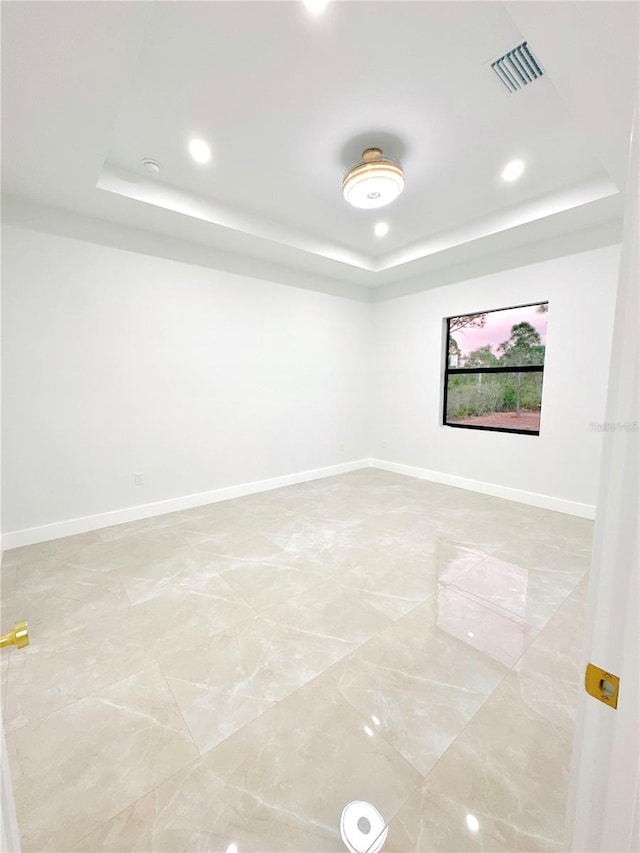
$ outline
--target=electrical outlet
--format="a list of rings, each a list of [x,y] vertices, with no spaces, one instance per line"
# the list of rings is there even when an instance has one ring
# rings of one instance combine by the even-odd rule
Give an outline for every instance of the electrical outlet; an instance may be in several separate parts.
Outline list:
[[[135,486],[139,486],[143,485],[143,476],[142,472],[136,472],[134,475],[134,482]]]

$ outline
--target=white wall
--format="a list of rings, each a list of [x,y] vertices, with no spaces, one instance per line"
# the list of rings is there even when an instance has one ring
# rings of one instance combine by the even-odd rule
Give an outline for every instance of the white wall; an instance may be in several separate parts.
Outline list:
[[[5,226],[3,238],[3,528],[8,547],[88,527],[32,532],[28,529],[357,461],[369,457],[456,484],[589,516],[594,505],[602,434],[590,431],[590,423],[603,421],[619,251],[616,246],[568,256],[371,305],[353,300],[14,226]],[[550,305],[541,433],[539,438],[441,427],[443,317],[547,299]],[[144,485],[134,486],[134,472],[143,472]]]
[[[19,228],[6,226],[3,235],[3,529],[6,533],[80,517],[351,461],[367,456],[370,304]],[[143,472],[144,486],[134,487],[134,472]]]
[[[485,490],[518,499],[517,490],[528,494],[519,496],[538,504],[590,515],[595,504],[602,434],[590,431],[590,422],[603,422],[619,258],[619,245],[530,265],[375,304],[374,309],[373,379],[374,383],[372,457],[445,475],[444,480],[455,483],[456,478],[501,488]],[[449,428],[441,425],[443,317],[549,300],[548,333],[543,390],[541,430],[540,437]],[[552,501],[538,500],[539,496],[552,496]]]

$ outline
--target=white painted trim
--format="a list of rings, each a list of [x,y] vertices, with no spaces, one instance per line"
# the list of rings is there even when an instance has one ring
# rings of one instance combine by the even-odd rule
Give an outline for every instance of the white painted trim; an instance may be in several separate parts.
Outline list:
[[[20,853],[21,849],[20,840],[20,835],[17,821],[12,784],[1,711],[0,712],[0,830],[1,849],[5,853]]]
[[[590,519],[594,517],[595,507],[590,505],[541,494],[515,489],[510,487],[473,480],[445,473],[378,459],[363,459],[354,461],[209,491],[72,519],[1,534],[3,550],[29,545],[199,506],[240,497],[371,467],[459,488],[534,506]]]
[[[240,497],[287,486],[303,483],[369,467],[371,460],[364,459],[238,485],[226,487],[206,492],[111,511],[20,530],[3,533],[3,543],[5,550],[99,529],[190,508]]]
[[[637,617],[640,598],[640,543],[638,521],[640,516],[639,459],[638,432],[617,431],[604,433],[594,535],[582,663],[592,662],[620,676],[620,697],[615,712],[581,690],[578,695],[564,849],[574,851],[639,851],[638,798],[640,790],[640,628]],[[625,220],[614,326],[605,421],[612,424],[637,422],[640,417],[638,319],[640,315],[640,272],[637,265],[640,251],[640,112],[636,109],[630,152],[625,211]]]
[[[547,495],[525,491],[501,485],[478,481],[454,475],[383,460],[370,459],[371,466],[383,470],[427,480],[442,484],[477,492],[512,501],[585,518],[593,519],[596,511],[594,506]]]

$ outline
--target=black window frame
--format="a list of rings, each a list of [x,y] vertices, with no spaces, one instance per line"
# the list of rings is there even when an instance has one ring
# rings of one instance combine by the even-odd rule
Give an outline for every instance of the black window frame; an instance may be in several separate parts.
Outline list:
[[[457,314],[446,317],[444,356],[444,381],[442,425],[453,428],[497,432],[533,436],[540,436],[540,430],[523,430],[501,427],[453,423],[447,421],[447,409],[449,376],[464,374],[470,375],[504,373],[521,373],[538,372],[544,375],[544,362],[541,366],[535,365],[466,368],[449,368],[449,359],[450,321],[454,319],[480,313],[489,314],[521,308],[549,305],[549,300],[511,306],[483,311],[475,311],[464,314]]]

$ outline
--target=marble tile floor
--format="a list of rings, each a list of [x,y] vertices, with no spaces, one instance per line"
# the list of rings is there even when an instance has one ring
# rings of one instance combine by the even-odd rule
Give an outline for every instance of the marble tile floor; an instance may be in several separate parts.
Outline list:
[[[356,799],[371,801],[387,821],[386,852],[562,850],[574,711],[578,688],[592,522],[474,493],[370,469],[5,552],[1,573],[3,631],[19,618],[29,619],[32,643],[26,650],[2,650],[2,703],[23,851],[206,851],[267,853],[345,850],[338,829],[342,807]]]

